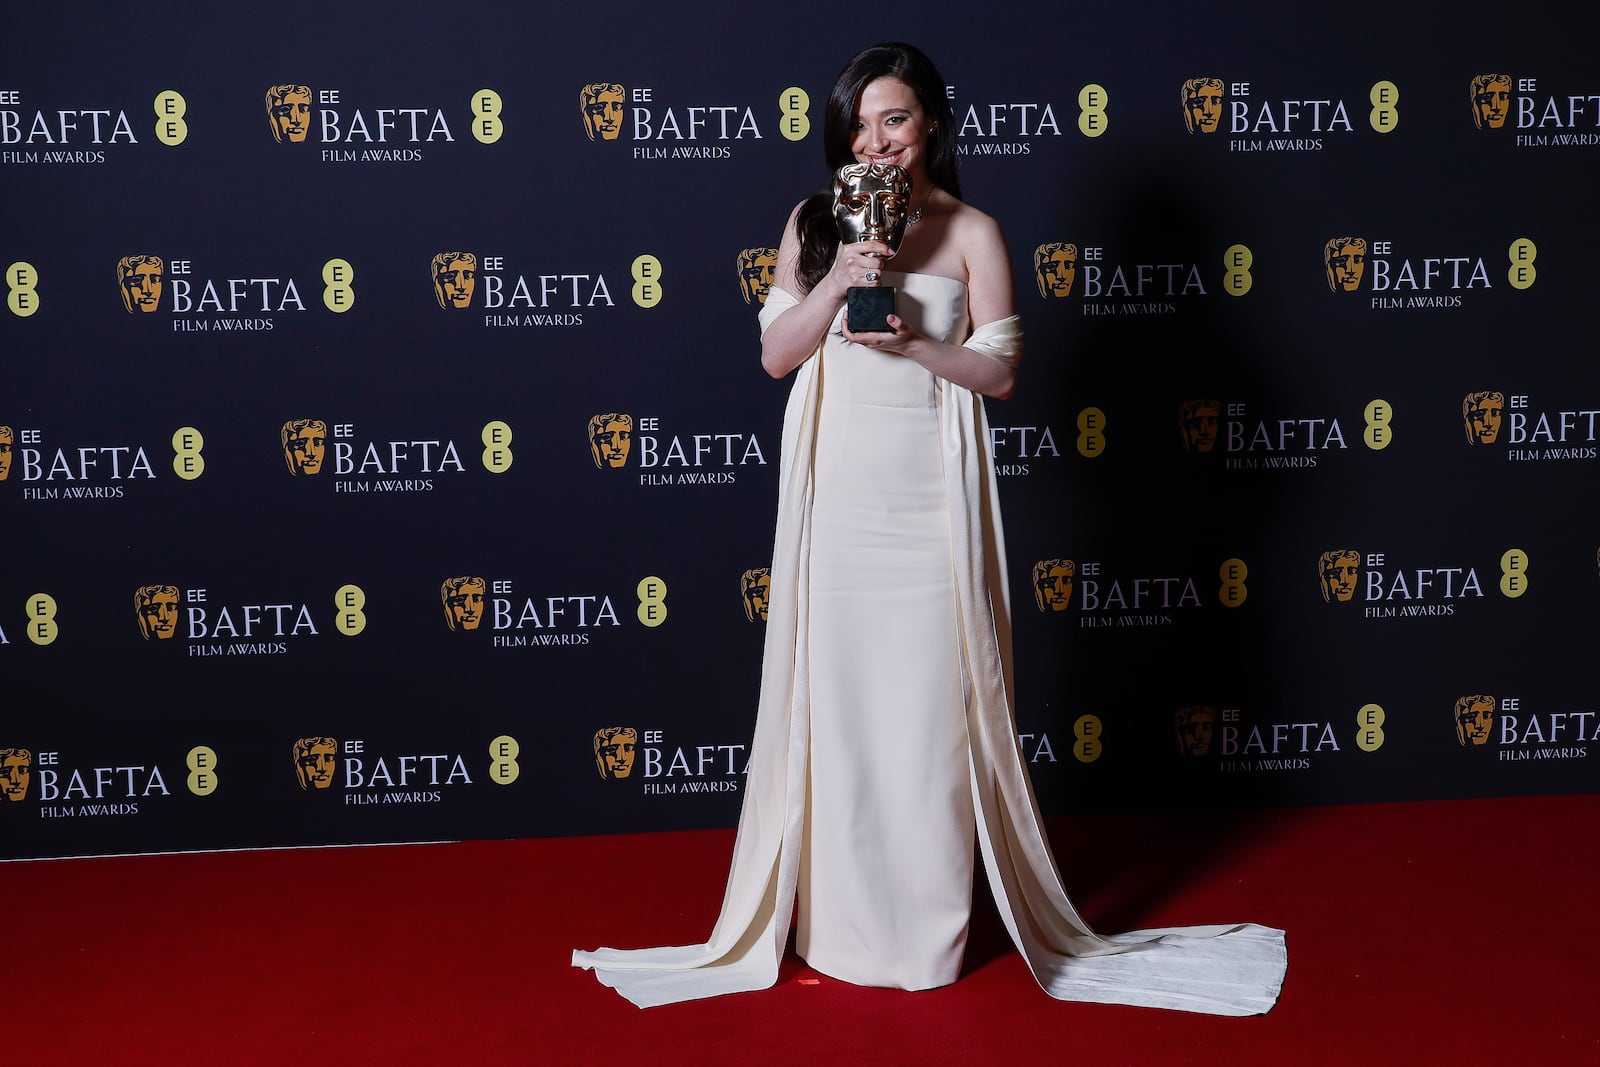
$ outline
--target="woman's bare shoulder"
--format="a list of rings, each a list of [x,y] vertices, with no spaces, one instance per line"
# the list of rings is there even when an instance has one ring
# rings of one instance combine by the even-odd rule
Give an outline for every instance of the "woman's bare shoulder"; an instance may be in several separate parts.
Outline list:
[[[954,206],[950,216],[950,224],[952,231],[962,238],[974,240],[1003,242],[1003,236],[998,221],[983,211],[962,201],[954,201]]]

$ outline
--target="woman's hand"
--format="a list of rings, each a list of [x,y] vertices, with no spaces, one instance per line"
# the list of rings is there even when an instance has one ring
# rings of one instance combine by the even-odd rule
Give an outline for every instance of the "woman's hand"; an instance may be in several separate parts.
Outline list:
[[[898,355],[904,355],[906,347],[920,336],[909,329],[904,319],[892,313],[885,318],[893,332],[876,331],[853,333],[849,326],[847,311],[842,328],[842,336],[848,341],[876,350]]]
[[[846,289],[853,287],[873,287],[881,284],[881,277],[887,261],[895,254],[886,244],[876,241],[866,241],[847,245],[841,245],[826,280],[841,302],[845,297]]]
[[[840,288],[840,299],[845,296],[844,290],[852,287],[873,288],[881,286],[886,263],[894,254],[887,245],[875,240],[840,246],[829,276]],[[876,331],[858,333],[850,331],[847,313],[841,331],[846,340],[881,351],[902,355],[902,349],[917,336],[907,326],[904,320],[893,314],[886,317],[892,332]]]

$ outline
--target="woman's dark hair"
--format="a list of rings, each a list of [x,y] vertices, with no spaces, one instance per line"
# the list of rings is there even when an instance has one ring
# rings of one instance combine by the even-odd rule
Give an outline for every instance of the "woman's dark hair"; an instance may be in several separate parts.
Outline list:
[[[955,141],[957,131],[943,78],[925,54],[909,44],[889,43],[871,46],[853,57],[836,78],[825,112],[822,138],[829,174],[855,159],[851,149],[859,99],[866,86],[879,78],[890,77],[905,83],[913,92],[933,128],[927,139],[925,168],[932,184],[960,198]],[[796,275],[808,293],[829,271],[840,240],[832,214],[832,194],[830,190],[813,195],[802,206],[796,218],[796,233],[801,246]]]

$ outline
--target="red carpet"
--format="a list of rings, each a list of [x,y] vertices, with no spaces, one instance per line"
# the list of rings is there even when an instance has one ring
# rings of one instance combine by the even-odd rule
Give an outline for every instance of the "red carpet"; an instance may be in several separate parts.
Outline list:
[[[571,948],[701,941],[717,910],[732,832],[56,861],[0,864],[4,943],[0,1008],[13,1060],[49,1064],[737,1064],[1071,1063],[1076,1064],[1584,1064],[1600,1062],[1600,1030],[1591,1001],[1600,985],[1600,913],[1594,845],[1600,795],[1282,810],[1221,815],[1084,817],[1052,821],[1056,852],[1085,917],[1102,929],[1251,920],[1287,929],[1291,965],[1280,1005],[1266,1017],[1234,1019],[1051,1001],[1035,986],[983,897],[963,979],[949,988],[916,994],[851,987],[813,974],[792,958],[771,991],[640,1011],[567,964]]]

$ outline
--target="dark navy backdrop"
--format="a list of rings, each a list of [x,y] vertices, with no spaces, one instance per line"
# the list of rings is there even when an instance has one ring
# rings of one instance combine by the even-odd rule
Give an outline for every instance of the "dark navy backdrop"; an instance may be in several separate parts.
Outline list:
[[[1008,530],[1023,748],[1047,811],[1367,801],[1593,790],[1600,720],[1591,660],[1600,600],[1591,253],[1600,237],[1592,186],[1600,151],[1596,16],[1476,3],[1425,16],[1364,2],[1303,11],[1274,6],[1050,5],[995,17],[941,1],[908,8],[609,5],[606,9],[289,3],[118,10],[72,2],[10,16],[0,53],[0,264],[6,268],[0,418],[12,438],[0,499],[6,549],[0,567],[0,857],[716,827],[734,822],[759,675],[761,621],[747,618],[740,576],[768,562],[785,385],[759,371],[756,309],[740,287],[740,252],[776,245],[787,210],[825,181],[819,128],[830,79],[857,46],[912,39],[942,66],[958,118],[965,197],[1000,220],[1010,240],[1028,351],[1017,397],[989,405]],[[306,139],[274,140],[265,94],[279,84],[310,90]],[[319,473],[292,475],[280,433],[291,420],[319,420],[327,455]],[[119,294],[128,256],[159,256],[163,286],[153,311],[127,310]],[[478,270],[468,307],[439,306],[432,259],[465,250]],[[587,436],[593,415],[629,415],[632,447],[621,468],[597,466]],[[621,85],[622,127],[613,141],[586,135],[580,91]],[[1332,291],[1324,243],[1361,238],[1365,271],[1353,291]],[[1185,125],[1186,82],[1216,78],[1222,118],[1210,134]],[[450,628],[441,583],[481,577],[482,621]],[[1045,295],[1034,250],[1059,242],[1077,256],[1071,291]],[[1059,610],[1035,597],[1034,564],[1070,559],[1074,584]],[[1504,73],[1504,124],[1474,122],[1473,78]],[[171,587],[170,635],[141,632],[137,602],[146,586]],[[1322,554],[1354,549],[1354,594],[1324,598]],[[1462,401],[1482,391],[1499,433],[1476,441]],[[1194,402],[1216,422],[1213,442],[1185,438],[1178,413]],[[617,726],[633,762],[596,761],[596,734]],[[327,786],[300,778],[322,752]]]

